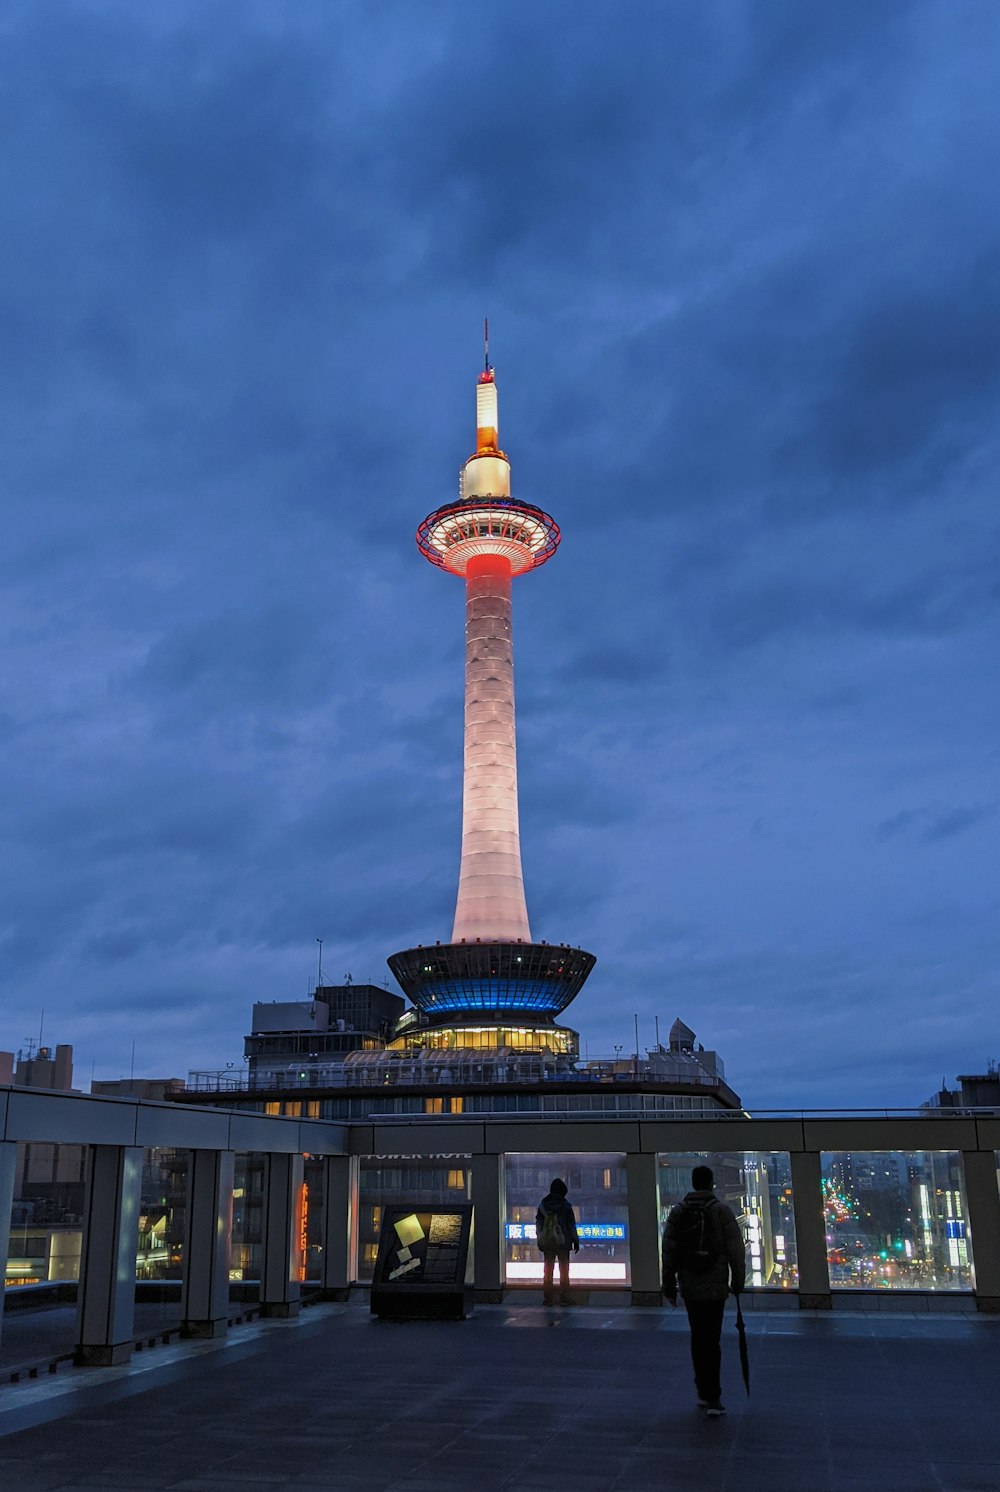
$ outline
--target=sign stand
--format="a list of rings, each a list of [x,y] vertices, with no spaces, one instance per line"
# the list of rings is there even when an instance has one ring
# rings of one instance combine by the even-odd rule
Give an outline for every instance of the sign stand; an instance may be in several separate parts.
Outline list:
[[[380,1241],[371,1291],[371,1312],[381,1319],[463,1319],[471,1313],[471,1291],[465,1283],[473,1208],[471,1203],[418,1205],[393,1203],[383,1207]]]

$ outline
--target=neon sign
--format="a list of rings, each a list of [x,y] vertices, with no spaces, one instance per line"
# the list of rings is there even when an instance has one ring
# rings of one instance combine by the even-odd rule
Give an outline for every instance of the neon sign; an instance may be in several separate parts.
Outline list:
[[[595,1223],[577,1223],[577,1232],[580,1242],[613,1241],[625,1241],[627,1237],[627,1223],[617,1223],[593,1222]],[[506,1223],[505,1228],[505,1238],[511,1242],[534,1242],[536,1238],[536,1225],[532,1223]]]

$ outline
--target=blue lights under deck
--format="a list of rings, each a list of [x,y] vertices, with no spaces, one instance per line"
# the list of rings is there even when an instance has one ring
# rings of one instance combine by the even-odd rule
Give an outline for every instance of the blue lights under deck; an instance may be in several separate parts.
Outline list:
[[[514,1014],[552,1017],[562,1011],[578,993],[596,961],[592,954],[565,946],[533,943],[478,943],[437,944],[401,952],[387,959],[391,970],[416,1009],[426,1016],[485,1015]]]

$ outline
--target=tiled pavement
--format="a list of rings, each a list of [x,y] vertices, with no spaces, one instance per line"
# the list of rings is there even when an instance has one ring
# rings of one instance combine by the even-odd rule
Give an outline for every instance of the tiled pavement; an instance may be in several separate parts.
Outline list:
[[[740,1383],[731,1315],[725,1328],[727,1418],[708,1423],[693,1404],[683,1315],[621,1308],[554,1311],[524,1306],[481,1308],[468,1323],[380,1325],[353,1304],[313,1308],[297,1321],[240,1328],[223,1344],[187,1344],[143,1354],[130,1369],[69,1371],[50,1380],[0,1389],[0,1487],[11,1492],[105,1487],[215,1492],[230,1489],[362,1492],[664,1492],[664,1488],[754,1492],[904,1492],[996,1492],[1000,1487],[1000,1421],[995,1400],[1000,1371],[1000,1318],[759,1312],[748,1318],[753,1392],[748,1400]]]

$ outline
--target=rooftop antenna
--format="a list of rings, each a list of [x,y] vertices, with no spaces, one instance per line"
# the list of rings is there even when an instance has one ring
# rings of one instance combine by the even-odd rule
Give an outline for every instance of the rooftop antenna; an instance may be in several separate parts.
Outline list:
[[[488,318],[484,318],[484,371],[488,374],[490,371],[489,354],[488,337]]]
[[[655,1029],[655,1038],[657,1051],[660,1049],[659,1022],[658,1015],[654,1017]]]
[[[318,987],[322,987],[323,982],[322,965],[322,960],[323,938],[316,937],[316,941],[318,945],[318,980],[317,978]]]
[[[44,1008],[41,1008],[38,1043],[39,1048],[41,1048],[43,1041],[44,1017]]]

